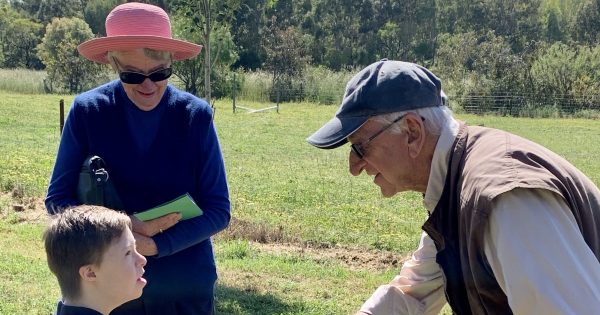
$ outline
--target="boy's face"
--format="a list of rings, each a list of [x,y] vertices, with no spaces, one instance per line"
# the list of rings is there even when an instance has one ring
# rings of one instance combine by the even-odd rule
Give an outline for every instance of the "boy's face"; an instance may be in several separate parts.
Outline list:
[[[97,281],[98,289],[108,300],[115,302],[117,306],[141,296],[143,287],[146,285],[146,280],[142,276],[144,272],[143,268],[146,263],[146,258],[137,252],[134,236],[128,227],[123,233],[120,238],[114,241],[107,249],[103,255],[101,264],[97,266],[95,272]]]

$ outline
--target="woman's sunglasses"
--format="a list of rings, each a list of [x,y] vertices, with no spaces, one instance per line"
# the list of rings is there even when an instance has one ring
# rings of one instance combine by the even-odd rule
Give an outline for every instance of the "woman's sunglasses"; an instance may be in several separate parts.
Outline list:
[[[170,67],[162,69],[157,70],[147,75],[138,72],[128,71],[121,71],[121,67],[120,64],[114,56],[112,58],[119,72],[119,77],[122,82],[128,84],[140,84],[144,82],[146,78],[149,78],[151,81],[156,82],[162,81],[168,79],[172,74],[172,68]]]
[[[144,82],[147,77],[154,82],[162,81],[168,79],[172,74],[172,68],[168,68],[160,69],[153,72],[147,75],[141,73],[129,71],[119,71],[119,77],[122,82],[128,84],[140,84]]]

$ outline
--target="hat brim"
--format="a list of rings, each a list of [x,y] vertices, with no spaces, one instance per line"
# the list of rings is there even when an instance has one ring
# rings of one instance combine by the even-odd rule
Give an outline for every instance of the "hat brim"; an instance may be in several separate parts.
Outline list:
[[[136,36],[115,36],[96,38],[87,41],[79,45],[77,48],[80,54],[86,58],[92,61],[104,64],[108,64],[107,52],[112,51],[116,51],[129,50],[141,48],[148,48],[160,51],[168,51],[173,53],[173,60],[182,60],[192,58],[200,53],[203,46],[181,40],[156,36],[142,35]]]
[[[367,122],[369,117],[348,117],[341,119],[337,117],[334,117],[309,137],[305,141],[318,148],[325,149],[333,149],[341,146],[348,142],[347,138]]]

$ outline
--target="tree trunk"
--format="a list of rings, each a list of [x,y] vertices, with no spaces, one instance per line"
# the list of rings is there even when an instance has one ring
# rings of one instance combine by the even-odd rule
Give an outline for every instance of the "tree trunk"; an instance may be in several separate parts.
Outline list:
[[[204,70],[205,79],[204,83],[205,97],[208,103],[211,104],[211,82],[210,78],[211,72],[211,50],[210,37],[212,25],[211,24],[211,0],[202,0],[202,4],[204,9],[205,18],[204,33],[204,45],[205,55]]]

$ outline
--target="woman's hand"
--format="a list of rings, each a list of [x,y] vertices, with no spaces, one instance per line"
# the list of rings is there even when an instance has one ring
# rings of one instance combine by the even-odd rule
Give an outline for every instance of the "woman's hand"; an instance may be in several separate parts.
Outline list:
[[[141,254],[144,256],[153,256],[158,254],[158,250],[157,249],[156,244],[152,238],[143,235],[135,232],[133,234],[136,241],[136,250]]]
[[[136,240],[136,248],[139,253],[145,256],[153,256],[158,254],[156,244],[151,237],[168,229],[178,223],[181,218],[181,213],[173,213],[148,221],[141,221],[134,216],[130,216],[132,224],[133,234]]]
[[[168,229],[178,223],[181,218],[181,213],[172,213],[152,220],[142,221],[138,219],[134,216],[130,216],[132,224],[132,231],[147,237],[151,237]]]

